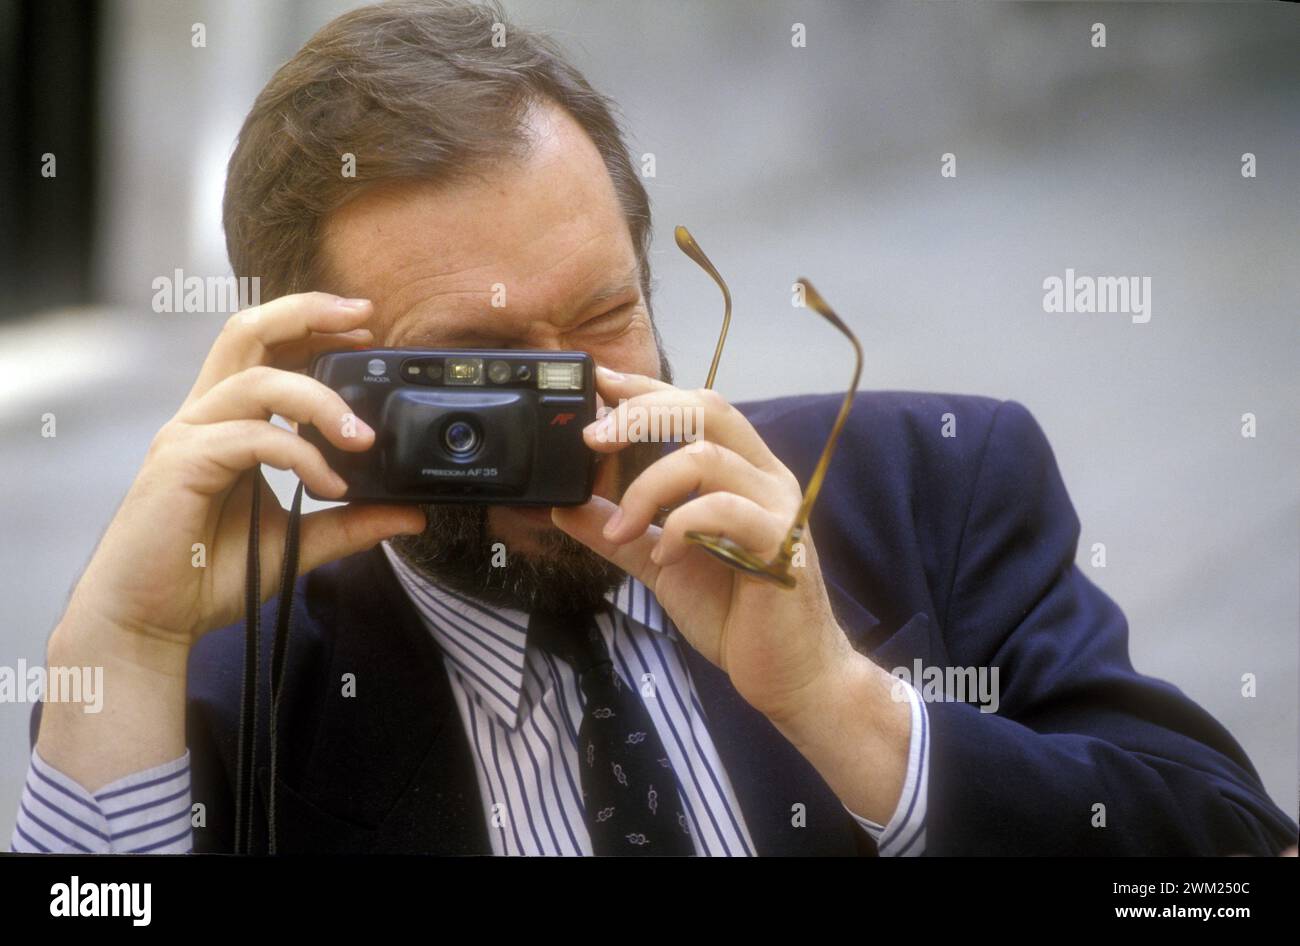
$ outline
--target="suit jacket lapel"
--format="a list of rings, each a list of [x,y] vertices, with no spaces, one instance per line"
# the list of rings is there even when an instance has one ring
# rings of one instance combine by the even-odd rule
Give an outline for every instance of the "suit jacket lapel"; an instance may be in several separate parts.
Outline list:
[[[279,793],[281,849],[322,849],[449,854],[491,853],[475,768],[439,650],[398,582],[381,548],[341,561],[334,577],[306,590],[313,617],[332,626],[333,649],[323,676],[311,672],[296,678],[324,691],[307,699],[319,709],[320,721],[298,782]],[[286,835],[292,820],[299,826],[297,842],[292,848]],[[348,697],[343,688],[351,681],[356,694]],[[299,695],[286,693],[286,703],[292,705]]]

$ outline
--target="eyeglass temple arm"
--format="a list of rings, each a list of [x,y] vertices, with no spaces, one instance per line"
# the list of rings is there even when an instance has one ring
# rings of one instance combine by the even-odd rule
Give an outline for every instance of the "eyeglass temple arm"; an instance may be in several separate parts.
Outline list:
[[[799,510],[778,554],[776,565],[788,564],[792,559],[795,545],[801,540],[806,524],[823,482],[840,434],[849,414],[859,382],[862,366],[862,349],[856,336],[830,307],[807,279],[801,278],[795,282],[796,287],[802,287],[806,304],[833,325],[850,340],[854,348],[855,364],[851,383],[842,402],[832,429],[808,483]]]
[[[679,248],[698,265],[706,271],[720,288],[723,294],[725,307],[722,326],[704,388],[712,389],[730,324],[732,308],[732,302],[729,289],[722,277],[686,227],[679,225],[674,230],[675,240]]]

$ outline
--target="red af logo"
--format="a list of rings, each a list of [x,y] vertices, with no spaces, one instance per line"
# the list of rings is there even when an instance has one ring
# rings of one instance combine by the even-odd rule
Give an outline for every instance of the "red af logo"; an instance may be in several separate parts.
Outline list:
[[[563,426],[567,424],[576,417],[576,413],[569,413],[557,413],[553,418],[550,423],[551,426]]]

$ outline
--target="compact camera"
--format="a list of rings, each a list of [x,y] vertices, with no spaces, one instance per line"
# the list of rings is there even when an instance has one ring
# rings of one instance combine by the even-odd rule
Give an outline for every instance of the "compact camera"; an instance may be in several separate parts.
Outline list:
[[[588,354],[574,351],[387,349],[328,352],[312,361],[311,376],[339,393],[355,415],[377,432],[373,448],[357,454],[333,447],[316,428],[303,424],[300,434],[319,448],[330,466],[348,483],[347,501],[563,506],[581,504],[591,497],[597,456],[583,442],[581,430],[595,418],[594,364]]]

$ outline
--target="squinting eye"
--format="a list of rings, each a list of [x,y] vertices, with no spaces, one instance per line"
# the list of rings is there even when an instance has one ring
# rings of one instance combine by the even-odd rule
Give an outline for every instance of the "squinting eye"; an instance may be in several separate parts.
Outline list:
[[[629,322],[634,312],[634,304],[630,304],[589,320],[584,325],[584,329],[596,331],[611,331],[619,329]]]

